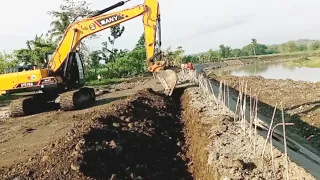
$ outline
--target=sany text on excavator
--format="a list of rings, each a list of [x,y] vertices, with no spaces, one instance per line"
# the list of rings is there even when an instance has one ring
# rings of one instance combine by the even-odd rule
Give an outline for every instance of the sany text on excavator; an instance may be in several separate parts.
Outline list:
[[[144,4],[135,6],[131,8],[108,14],[103,14],[124,4],[128,1],[122,1],[114,5],[104,9],[88,17],[73,23],[67,29],[63,38],[54,52],[48,56],[48,67],[43,69],[32,69],[24,71],[16,70],[12,72],[0,75],[0,91],[1,95],[12,94],[26,92],[32,92],[32,94],[16,100],[13,100],[10,105],[10,113],[12,117],[21,116],[31,113],[39,112],[36,110],[50,102],[58,103],[61,110],[71,110],[86,107],[94,102],[96,98],[94,88],[84,87],[85,81],[85,76],[83,62],[77,48],[83,38],[129,20],[142,15],[143,19],[144,29],[148,71],[152,72],[159,80],[164,87],[166,94],[170,96],[177,83],[177,74],[172,70],[166,69],[166,65],[165,61],[155,61],[156,57],[162,53],[155,53],[156,39],[158,29],[159,47],[161,43],[160,8],[157,0],[145,0]]]

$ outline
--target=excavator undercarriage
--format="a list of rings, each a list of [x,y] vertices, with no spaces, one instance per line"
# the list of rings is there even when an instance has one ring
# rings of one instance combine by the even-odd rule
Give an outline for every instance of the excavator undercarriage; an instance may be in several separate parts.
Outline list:
[[[96,98],[95,93],[93,88],[84,87],[79,89],[65,92],[60,94],[42,93],[27,95],[21,98],[14,100],[10,103],[10,116],[13,117],[23,116],[38,113],[52,109],[59,109],[65,111],[69,111],[79,109],[86,108],[90,106],[94,103]]]

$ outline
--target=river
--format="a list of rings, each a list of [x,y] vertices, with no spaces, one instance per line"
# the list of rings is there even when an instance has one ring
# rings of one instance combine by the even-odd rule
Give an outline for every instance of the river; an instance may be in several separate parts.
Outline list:
[[[215,70],[215,74],[218,75],[222,75],[245,76],[255,76],[259,75],[267,79],[290,79],[298,81],[300,80],[303,81],[317,82],[320,81],[320,68],[316,68],[300,67],[289,66],[283,63],[270,63],[260,64],[256,63],[258,64],[252,64],[244,66],[239,66],[227,67]]]

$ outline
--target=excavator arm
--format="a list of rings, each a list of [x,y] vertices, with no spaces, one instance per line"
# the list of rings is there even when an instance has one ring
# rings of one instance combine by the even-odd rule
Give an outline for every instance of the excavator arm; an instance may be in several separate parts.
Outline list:
[[[157,29],[159,34],[159,38],[161,38],[160,34],[160,10],[158,0],[145,0],[144,4],[135,6],[127,9],[107,14],[104,13],[122,5],[128,1],[122,1],[114,5],[102,10],[91,16],[71,24],[67,29],[62,40],[53,54],[48,64],[49,72],[56,73],[63,71],[64,65],[68,60],[69,53],[75,51],[83,38],[109,28],[118,24],[122,23],[139,16],[143,14],[143,19],[145,39],[146,53],[147,58],[146,61],[148,68],[148,70],[156,75],[164,87],[166,95],[171,95],[177,81],[177,77],[175,72],[171,70],[164,70],[166,65],[165,61],[154,62],[155,57],[160,54],[155,54],[156,36]],[[160,46],[161,44],[161,39],[160,40]]]

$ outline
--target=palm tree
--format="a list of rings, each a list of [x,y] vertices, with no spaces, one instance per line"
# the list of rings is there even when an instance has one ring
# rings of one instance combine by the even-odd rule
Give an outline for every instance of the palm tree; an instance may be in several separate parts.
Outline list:
[[[52,22],[51,24],[52,28],[49,32],[51,36],[51,38],[56,38],[56,42],[58,42],[62,39],[64,34],[66,30],[70,24],[70,20],[68,15],[65,13],[61,13],[58,15],[58,19]]]
[[[61,41],[63,37],[66,30],[71,23],[70,18],[70,16],[66,13],[62,12],[64,13],[60,13],[57,15],[58,19],[52,22],[51,23],[52,29],[47,32],[50,34],[50,38],[55,38],[55,41],[53,42],[57,43]],[[79,49],[87,51],[88,49],[88,48],[85,43],[81,41],[79,45]]]
[[[251,39],[251,43],[253,47],[254,55],[256,55],[256,53],[257,41],[255,38]]]

